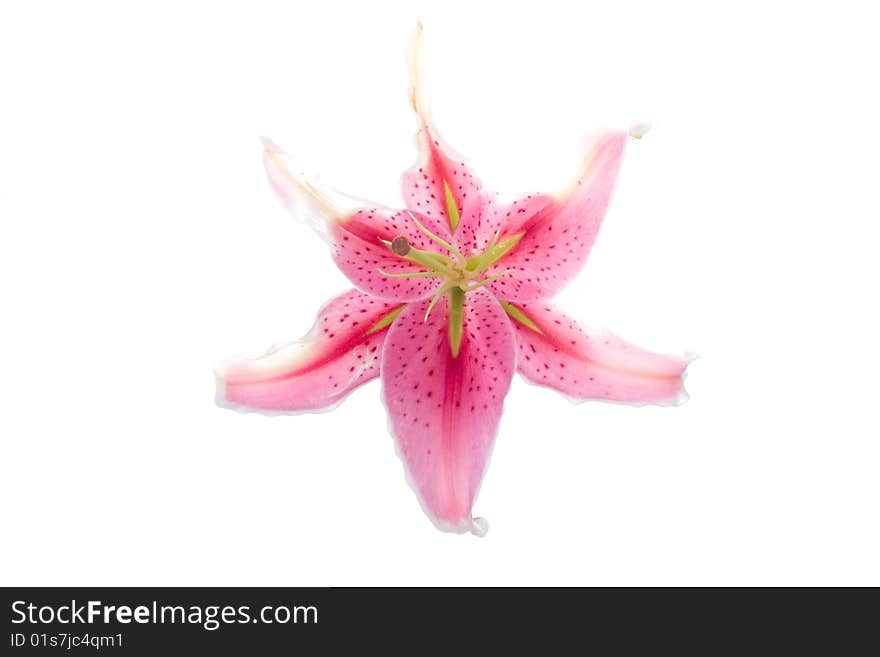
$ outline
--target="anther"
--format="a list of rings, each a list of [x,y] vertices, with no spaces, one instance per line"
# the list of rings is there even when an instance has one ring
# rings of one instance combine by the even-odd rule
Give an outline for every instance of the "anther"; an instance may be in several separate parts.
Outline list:
[[[403,236],[397,236],[391,243],[391,248],[392,252],[399,256],[404,257],[410,252],[411,248],[410,244],[407,238]]]

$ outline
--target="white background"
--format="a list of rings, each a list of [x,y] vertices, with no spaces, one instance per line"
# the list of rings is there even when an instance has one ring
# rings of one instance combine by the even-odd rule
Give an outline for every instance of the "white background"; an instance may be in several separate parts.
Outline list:
[[[444,2],[4,3],[0,13],[0,336],[0,508],[0,583],[121,585],[602,584],[880,584],[877,265],[880,246],[877,39],[870,3],[692,2],[478,3]],[[474,511],[492,524],[485,539],[439,533],[418,508],[388,434],[377,381],[359,390],[332,413],[269,418],[216,408],[212,364],[233,354],[258,355],[272,343],[304,335],[323,301],[348,287],[318,238],[285,214],[265,183],[257,135],[268,134],[338,188],[393,205],[400,204],[399,176],[415,159],[415,122],[407,103],[405,46],[418,18],[424,22],[433,115],[445,139],[468,157],[485,184],[506,193],[562,190],[577,170],[583,137],[598,128],[649,120],[655,129],[630,148],[603,232],[582,275],[558,299],[570,314],[657,351],[700,353],[686,381],[692,400],[680,409],[569,402],[555,393],[514,380],[491,464]]]

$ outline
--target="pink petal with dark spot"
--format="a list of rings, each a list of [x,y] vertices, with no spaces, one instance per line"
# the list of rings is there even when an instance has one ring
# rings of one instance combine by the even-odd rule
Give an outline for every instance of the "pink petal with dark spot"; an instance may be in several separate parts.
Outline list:
[[[392,241],[399,236],[405,236],[412,247],[448,255],[447,251],[438,246],[421,232],[408,212],[373,209],[361,209],[330,226],[330,240],[334,260],[341,271],[362,291],[383,299],[404,302],[430,298],[442,283],[437,278],[391,278],[383,275],[379,270],[389,273],[400,273],[425,271],[421,267],[394,254],[381,240]],[[449,231],[436,219],[418,215],[419,221],[429,230],[446,239],[450,238]]]
[[[504,236],[526,231],[524,236],[515,248],[490,271],[489,276],[507,269],[511,272],[491,285],[500,298],[512,301],[533,301],[551,297],[563,288],[582,268],[596,239],[609,202],[622,160],[627,135],[621,132],[609,132],[599,138],[591,150],[578,181],[566,195],[557,199],[543,195],[528,197],[500,210],[503,215]]]
[[[479,193],[481,186],[461,157],[453,155],[441,143],[428,123],[422,120],[417,137],[419,157],[415,165],[402,176],[402,191],[405,205],[410,210],[434,218],[441,218],[449,226],[444,180],[447,182],[462,219],[473,210],[473,198]]]
[[[315,411],[333,406],[354,389],[379,375],[379,363],[387,328],[368,334],[369,329],[396,307],[352,289],[333,299],[319,311],[317,319],[310,332],[301,340],[274,348],[261,358],[230,361],[217,369],[217,400],[221,405],[244,409],[272,411]]]
[[[501,211],[501,207],[496,204],[496,194],[483,191],[469,200],[468,212],[463,215],[454,236],[455,246],[467,257],[481,254],[486,250],[491,241],[503,224],[504,215]]]
[[[678,404],[687,398],[682,384],[687,362],[681,358],[653,353],[635,346],[606,331],[591,331],[583,328],[576,322],[546,303],[516,304],[541,330],[541,334],[516,321],[512,322],[515,328],[518,350],[517,369],[528,381],[555,389],[577,400],[607,400],[638,404]]]
[[[509,319],[497,300],[484,289],[467,293],[464,314],[464,336],[458,357],[452,357],[448,341],[448,302],[445,296],[432,311],[428,321],[424,321],[427,301],[407,306],[389,331],[382,360],[383,397],[389,412],[391,428],[410,481],[427,513],[441,529],[459,532],[469,530],[479,533],[480,529],[471,518],[471,509],[490,455],[515,363],[515,340]]]

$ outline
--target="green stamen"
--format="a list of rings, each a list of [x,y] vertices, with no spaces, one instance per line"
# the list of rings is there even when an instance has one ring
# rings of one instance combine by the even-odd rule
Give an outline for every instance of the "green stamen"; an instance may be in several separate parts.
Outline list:
[[[491,283],[496,280],[509,273],[509,270],[497,274],[485,279],[483,279],[465,288],[464,291],[468,292],[479,288]]]
[[[398,278],[402,279],[407,278],[418,278],[422,277],[431,278],[436,278],[443,277],[442,273],[434,271],[415,272],[393,273],[386,272],[380,268],[376,270],[382,275],[389,278]]]
[[[455,255],[458,260],[463,264],[466,260],[459,250],[441,238],[430,231],[419,222],[412,212],[407,211],[410,216],[420,231],[436,243],[440,245]]]
[[[451,289],[452,285],[447,283],[439,289],[432,299],[427,309],[424,317],[424,321],[427,322],[431,311],[442,296],[445,293]]]
[[[452,262],[444,256],[432,252],[411,248],[404,259],[419,264],[429,270],[440,272],[446,275],[450,275]]]

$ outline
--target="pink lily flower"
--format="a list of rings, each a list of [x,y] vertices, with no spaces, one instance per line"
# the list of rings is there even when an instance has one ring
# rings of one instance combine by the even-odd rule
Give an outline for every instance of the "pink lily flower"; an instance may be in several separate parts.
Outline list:
[[[411,102],[419,120],[419,159],[402,177],[405,209],[395,210],[353,199],[319,187],[299,173],[284,152],[266,139],[264,161],[271,184],[286,207],[313,226],[329,244],[334,261],[355,287],[323,306],[310,333],[300,340],[274,349],[259,359],[229,362],[218,369],[218,403],[231,408],[275,412],[305,412],[330,409],[356,388],[380,376],[391,429],[409,481],[429,517],[441,530],[484,534],[488,523],[471,515],[515,369],[529,382],[554,388],[573,400],[606,400],[636,404],[674,404],[685,400],[682,382],[687,363],[680,358],[648,352],[606,332],[587,331],[547,301],[567,284],[584,265],[606,212],[628,138],[627,132],[607,131],[595,141],[574,184],[560,195],[532,195],[502,206],[481,185],[468,166],[443,145],[428,118],[419,83],[421,27],[411,46]]]

